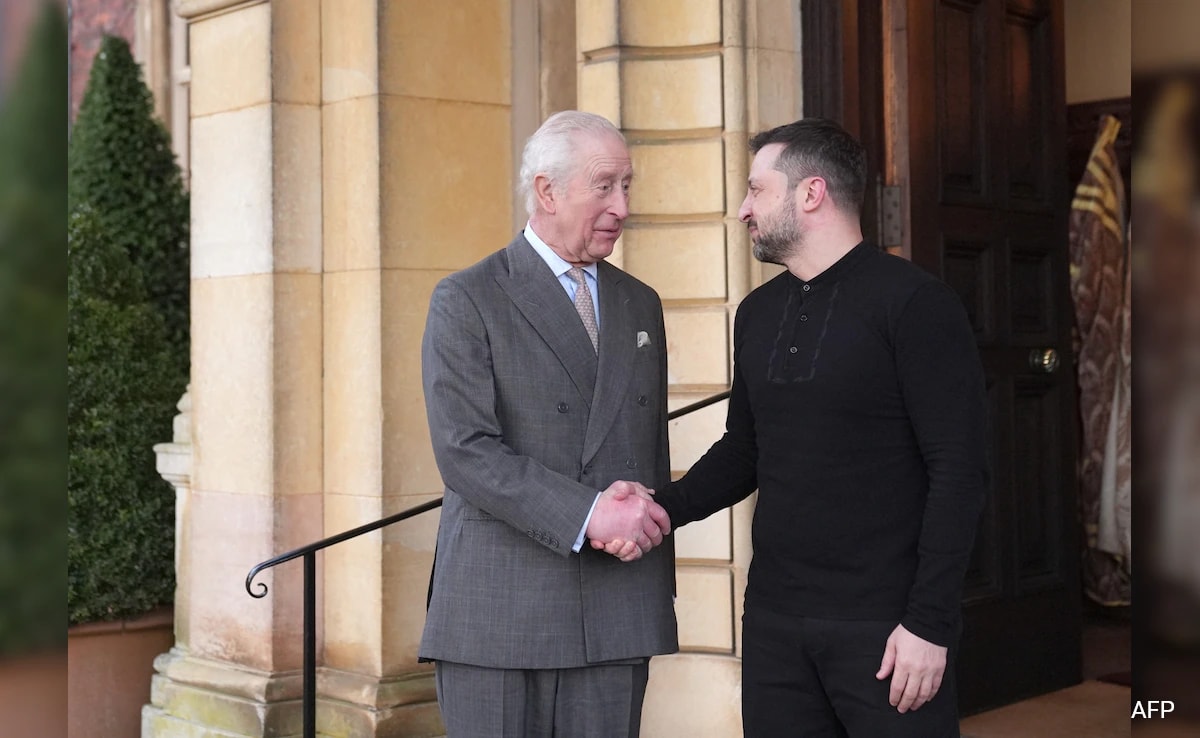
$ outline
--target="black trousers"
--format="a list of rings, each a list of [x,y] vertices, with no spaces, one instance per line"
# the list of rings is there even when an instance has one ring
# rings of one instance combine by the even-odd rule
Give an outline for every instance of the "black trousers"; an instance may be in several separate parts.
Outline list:
[[[888,703],[891,679],[875,679],[888,638],[898,623],[894,621],[865,621],[816,619],[781,614],[747,603],[743,623],[742,698],[744,734],[747,738],[959,738],[956,688],[953,670],[956,648],[950,648],[943,683],[933,699],[919,708],[902,714]]]

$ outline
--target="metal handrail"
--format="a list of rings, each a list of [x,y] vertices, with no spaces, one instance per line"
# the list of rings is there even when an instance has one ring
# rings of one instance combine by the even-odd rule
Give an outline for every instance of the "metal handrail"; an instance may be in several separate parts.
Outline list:
[[[294,559],[304,557],[303,650],[303,685],[302,702],[303,738],[315,738],[315,701],[316,689],[315,666],[315,555],[320,550],[440,507],[444,499],[440,497],[434,500],[405,510],[384,518],[289,551],[259,563],[250,570],[245,581],[246,590],[251,597],[260,599],[269,594],[267,584],[257,582],[258,592],[254,588],[254,578],[264,570]],[[730,396],[731,391],[727,390],[668,413],[668,421],[677,419],[726,399]]]

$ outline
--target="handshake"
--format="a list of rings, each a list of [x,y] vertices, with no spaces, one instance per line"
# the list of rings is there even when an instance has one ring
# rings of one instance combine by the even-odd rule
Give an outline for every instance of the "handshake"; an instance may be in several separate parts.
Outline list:
[[[670,533],[671,526],[668,514],[653,498],[654,491],[637,482],[616,481],[601,493],[588,523],[586,533],[593,549],[602,550],[627,563],[636,560],[662,542],[664,536]]]

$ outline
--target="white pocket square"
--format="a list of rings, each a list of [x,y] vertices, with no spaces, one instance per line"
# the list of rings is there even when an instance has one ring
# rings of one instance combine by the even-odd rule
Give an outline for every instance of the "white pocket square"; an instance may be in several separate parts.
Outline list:
[[[642,347],[650,345],[650,340],[648,335],[646,331],[638,331],[636,335],[636,344],[637,348],[642,348]]]

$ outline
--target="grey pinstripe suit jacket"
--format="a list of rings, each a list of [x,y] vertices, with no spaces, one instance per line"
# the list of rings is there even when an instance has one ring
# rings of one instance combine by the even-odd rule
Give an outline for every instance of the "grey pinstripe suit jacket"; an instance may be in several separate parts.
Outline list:
[[[666,415],[666,347],[661,304],[654,290],[606,262],[598,265],[600,328],[598,357],[564,289],[524,237],[520,235],[506,248],[441,281],[433,292],[422,348],[423,382],[433,449],[446,488],[429,606],[419,657],[497,668],[568,668],[677,651],[672,538],[636,562],[625,564],[585,545],[578,555],[570,551],[597,492],[617,479],[630,479],[659,490],[669,479]]]

